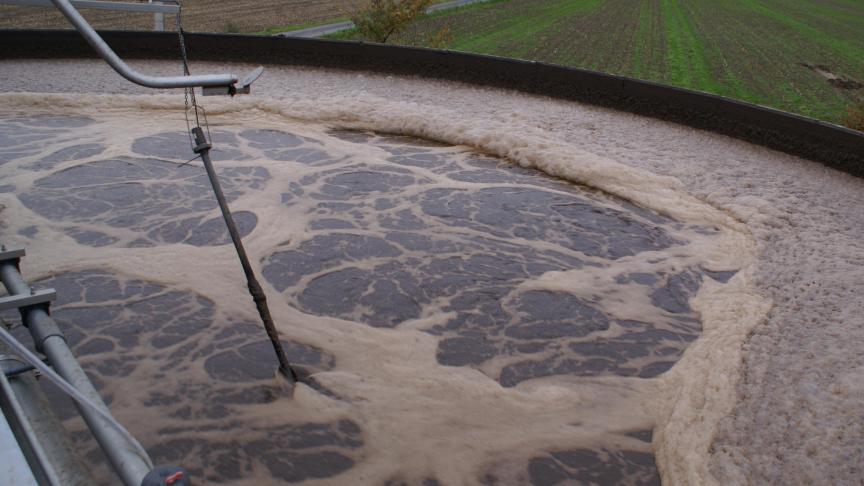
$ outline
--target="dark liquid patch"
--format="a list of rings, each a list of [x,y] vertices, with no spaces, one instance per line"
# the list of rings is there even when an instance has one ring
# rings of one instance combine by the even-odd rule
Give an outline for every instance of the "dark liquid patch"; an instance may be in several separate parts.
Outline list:
[[[133,152],[140,155],[184,162],[196,156],[192,150],[193,145],[189,134],[182,132],[164,132],[151,136],[143,137],[134,141],[131,147]],[[234,133],[218,130],[212,132],[208,138],[212,143],[211,157],[214,161],[227,160],[246,160],[251,158],[238,149],[238,140]]]
[[[24,116],[3,118],[0,122],[0,167],[7,162],[14,161],[21,158],[33,156],[41,153],[45,144],[69,138],[69,130],[89,125],[95,122],[87,117],[55,116]]]
[[[568,483],[584,484],[658,486],[662,484],[652,454],[646,452],[622,450],[613,451],[607,450],[576,449],[576,450],[552,452],[545,456],[533,458],[529,461],[528,470],[531,484],[541,486]]]
[[[548,376],[621,376],[651,378],[671,368],[701,331],[699,316],[688,304],[706,276],[722,282],[735,272],[706,272],[697,266],[669,265],[658,271],[627,267],[629,257],[649,255],[648,266],[687,246],[679,235],[684,224],[628,202],[497,159],[436,142],[368,132],[332,131],[333,137],[383,148],[380,160],[357,160],[349,155],[332,155],[323,143],[280,130],[217,131],[215,159],[251,160],[262,155],[303,175],[275,182],[265,168],[217,165],[229,199],[279,183],[286,212],[308,207],[306,233],[285,235],[261,260],[263,275],[291,305],[307,313],[346,319],[387,330],[415,319],[447,317],[421,329],[438,338],[437,361],[443,365],[475,367],[505,387]],[[162,417],[158,424],[128,422],[158,461],[183,464],[205,483],[231,482],[263,471],[275,481],[293,482],[337,476],[365,459],[363,431],[357,422],[341,416],[330,421],[292,421],[291,413],[259,419],[243,413],[283,399],[272,351],[258,324],[236,316],[199,294],[96,270],[62,274],[41,283],[59,290],[54,313],[83,364],[108,403],[129,400],[121,394],[137,381],[139,402],[124,413]],[[126,157],[83,163],[58,172],[57,165],[99,156],[102,145],[62,141],[68,148],[42,153],[43,138],[63,136],[87,119],[25,118],[0,120],[0,147],[0,162],[40,153],[34,169],[55,169],[17,197],[28,207],[83,245],[137,248],[176,243],[204,246],[229,243],[206,177],[201,167],[178,165],[191,157],[187,134],[166,132],[134,141],[132,152],[166,160]],[[558,449],[540,448],[516,461],[519,473],[507,477],[494,468],[483,478],[486,483],[569,483],[656,484],[657,476],[649,446],[651,432],[637,431],[618,438],[631,442],[626,448],[565,446]],[[304,343],[285,341],[286,350],[309,386],[339,401],[338,390],[328,390],[313,380],[316,372],[337,369],[334,357]],[[609,286],[596,292],[533,286],[547,272],[609,270]],[[651,318],[613,316],[605,293],[640,296],[651,309]],[[235,218],[245,236],[259,226],[258,214],[236,209]],[[438,484],[431,474],[405,478],[397,468],[390,484]],[[80,439],[95,464],[93,443]],[[23,235],[38,236],[35,226],[18,231]],[[710,236],[717,230],[695,227],[690,229]]]
[[[144,444],[157,460],[186,465],[197,477],[217,484],[247,476],[254,467],[265,467],[276,479],[291,482],[335,476],[352,467],[360,456],[363,443],[361,428],[350,419],[327,423],[293,423],[289,413],[280,421],[263,426],[237,420],[238,407],[286,400],[285,393],[274,379],[277,362],[259,324],[218,314],[212,301],[194,293],[177,291],[152,282],[120,279],[115,275],[96,269],[62,274],[40,282],[38,286],[56,288],[59,298],[52,313],[67,337],[68,342],[98,389],[107,381],[130,380],[144,362],[153,366],[143,376],[159,386],[149,386],[142,406],[158,410],[158,415],[187,425],[161,428],[156,435],[148,426],[139,429],[134,422],[127,424],[141,437],[150,437]],[[319,349],[300,343],[285,341],[285,349],[298,367],[308,372],[332,370],[336,360]],[[81,443],[92,457],[99,457],[94,444],[84,435]],[[73,416],[71,403],[65,399],[55,401],[66,406],[59,412],[66,418]],[[205,373],[197,372],[202,362]]]
[[[678,222],[635,205],[489,157],[476,155],[462,158],[446,147],[366,132],[335,131],[330,133],[344,140],[378,146],[392,154],[387,165],[348,164],[315,172],[290,185],[282,200],[290,206],[306,196],[322,201],[309,212],[311,237],[277,250],[263,260],[263,276],[297,308],[313,314],[337,317],[379,327],[393,327],[428,314],[436,304],[454,317],[427,330],[441,337],[436,359],[447,366],[476,366],[508,387],[533,378],[558,375],[596,376],[607,375],[654,377],[669,369],[702,329],[687,300],[698,291],[702,275],[695,269],[674,274],[630,273],[618,275],[617,284],[642,287],[663,316],[663,323],[617,319],[602,312],[600,302],[564,292],[520,291],[519,286],[550,271],[565,271],[598,264],[584,260],[586,256],[612,260],[681,245],[666,229],[681,226]],[[431,173],[470,186],[424,188],[434,183]],[[495,369],[486,365],[495,359],[500,363]]]
[[[363,443],[361,430],[355,422],[345,419],[334,423],[312,423],[261,428],[254,427],[250,428],[230,421],[219,429],[218,438],[204,443],[182,438],[185,434],[198,432],[200,430],[179,428],[160,431],[160,435],[171,435],[179,438],[162,442],[150,450],[155,462],[159,463],[176,462],[178,457],[195,458],[194,464],[201,464],[189,469],[194,478],[209,483],[228,483],[249,477],[254,469],[266,468],[273,481],[295,483],[308,480],[334,477],[350,469],[362,456]]]
[[[150,246],[162,243],[184,243],[197,246],[223,245],[230,242],[206,175],[201,167],[183,166],[159,160],[119,158],[88,163],[63,170],[37,180],[31,190],[18,196],[25,206],[42,216],[59,222],[98,225],[124,230],[129,236],[128,245],[133,247]],[[219,169],[222,185],[229,203],[245,192],[262,188],[270,176],[266,169],[253,167]],[[68,227],[66,233],[80,243],[96,247],[123,243],[123,239],[94,230],[78,227]],[[248,235],[257,226],[257,217],[250,211],[235,211],[234,217],[241,235]]]
[[[59,164],[65,162],[86,159],[101,154],[106,148],[100,144],[90,143],[84,144],[76,145],[59,150],[30,165],[28,168],[35,170],[48,170],[53,168]]]
[[[241,131],[240,137],[247,140],[250,147],[261,150],[265,156],[272,160],[295,162],[312,165],[327,165],[335,163],[332,157],[325,151],[320,148],[320,142],[312,139],[277,130],[267,130],[258,129]]]

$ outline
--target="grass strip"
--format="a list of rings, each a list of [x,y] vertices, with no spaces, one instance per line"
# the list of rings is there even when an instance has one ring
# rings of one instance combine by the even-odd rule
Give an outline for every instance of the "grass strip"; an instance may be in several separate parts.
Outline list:
[[[482,32],[472,36],[464,36],[456,39],[452,45],[453,49],[458,50],[494,54],[501,45],[521,45],[523,48],[516,51],[529,50],[532,46],[531,38],[549,29],[556,23],[573,15],[590,11],[596,9],[600,4],[601,0],[559,0],[550,2],[545,2],[530,10],[526,10],[516,15],[504,17],[496,24],[487,26]]]
[[[712,75],[702,42],[696,34],[691,23],[688,19],[680,0],[662,0],[661,6],[666,29],[666,58],[668,77],[670,83],[700,90],[714,92],[718,92],[720,88],[719,84]]]
[[[808,39],[832,50],[836,55],[841,56],[847,61],[860,62],[862,50],[853,44],[842,39],[836,38],[818,29],[812,27],[806,23],[791,17],[788,14],[769,8],[765,3],[753,0],[739,0],[751,11],[788,27],[796,31]]]

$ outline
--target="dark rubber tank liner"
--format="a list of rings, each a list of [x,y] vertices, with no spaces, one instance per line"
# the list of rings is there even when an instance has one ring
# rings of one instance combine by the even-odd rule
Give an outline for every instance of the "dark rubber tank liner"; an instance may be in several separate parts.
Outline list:
[[[859,177],[864,177],[864,134],[843,127],[780,111],[709,94],[580,69],[535,62],[456,52],[345,41],[218,34],[186,34],[189,54],[191,60],[295,65],[369,71],[444,79],[509,89],[561,99],[579,101],[657,118],[729,136],[816,161]],[[74,30],[2,30],[0,34],[0,59],[43,58],[95,58],[95,53]],[[177,33],[162,32],[102,31],[102,36],[123,58],[180,59]]]

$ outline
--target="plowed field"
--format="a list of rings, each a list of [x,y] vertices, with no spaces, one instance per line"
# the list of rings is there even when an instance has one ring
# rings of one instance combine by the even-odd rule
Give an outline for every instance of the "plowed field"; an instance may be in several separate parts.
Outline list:
[[[856,0],[597,0],[494,0],[426,16],[395,42],[419,44],[446,25],[453,36],[451,49],[556,63],[623,75],[709,92],[840,123],[850,107],[864,102],[864,2]],[[269,28],[321,23],[334,19],[361,0],[241,0],[230,2],[219,0],[184,0],[184,27],[191,31],[238,32],[259,32]],[[40,27],[45,28],[69,27],[65,20],[53,9],[0,6],[0,28]],[[152,28],[152,15],[83,11],[97,28]],[[335,36],[352,39],[356,34],[349,31]],[[166,26],[170,28],[174,19],[166,18]]]
[[[570,65],[681,86],[740,99],[835,122],[841,120],[849,107],[864,100],[864,2],[851,0],[510,0],[482,4],[425,18],[415,26],[416,31],[405,34],[402,41],[421,39],[447,25],[453,35],[451,49]]]
[[[184,29],[189,31],[210,32],[258,32],[274,26],[322,22],[342,16],[342,11],[358,4],[359,0],[182,0]],[[45,8],[0,6],[0,28],[70,28],[69,23],[55,9]],[[153,29],[153,15],[144,13],[130,13],[90,10],[80,11],[96,28],[117,29]],[[165,16],[166,29],[174,26],[174,16]]]

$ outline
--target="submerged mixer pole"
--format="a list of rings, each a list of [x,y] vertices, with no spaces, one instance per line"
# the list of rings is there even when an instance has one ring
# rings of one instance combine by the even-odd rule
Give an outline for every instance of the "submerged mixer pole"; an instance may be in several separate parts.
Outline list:
[[[190,98],[196,115],[196,126],[190,130],[194,140],[193,151],[201,157],[229,232],[247,279],[248,289],[254,301],[268,336],[275,350],[279,364],[278,370],[292,387],[297,382],[297,376],[288,361],[280,341],[262,288],[255,276],[229,209],[209,155],[211,146],[197,118],[199,108],[196,102],[194,87],[201,87],[205,95],[219,94],[230,95],[250,93],[251,84],[263,73],[263,67],[258,67],[238,83],[238,78],[230,74],[204,75],[194,76],[190,74],[179,6],[177,10],[177,25],[184,75],[163,77],[144,75],[131,68],[116,54],[68,0],[50,0],[73,25],[104,60],[121,75],[134,83],[151,88],[184,88],[186,92],[187,111]]]
[[[201,157],[230,235],[247,279],[247,287],[255,303],[261,319],[279,361],[278,371],[288,382],[292,386],[297,382],[297,375],[289,363],[281,343],[266,301],[266,296],[255,275],[246,253],[217,176],[209,155],[211,145],[206,138],[204,131],[199,125],[191,129],[194,142],[193,151]]]

